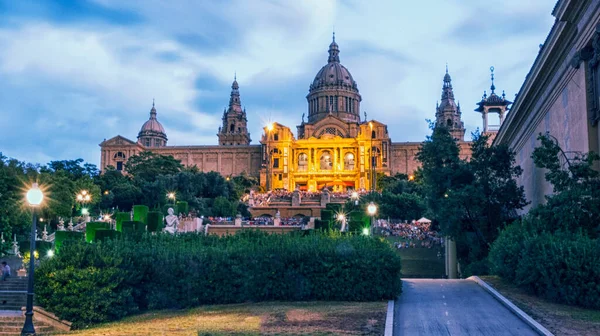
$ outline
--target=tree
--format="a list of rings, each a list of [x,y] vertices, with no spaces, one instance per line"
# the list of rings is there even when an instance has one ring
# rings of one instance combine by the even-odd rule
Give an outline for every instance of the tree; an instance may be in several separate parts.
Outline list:
[[[172,157],[146,151],[139,154],[131,156],[125,165],[126,171],[135,179],[153,182],[160,175],[171,175],[180,172],[183,167],[180,161]]]
[[[467,266],[466,273],[470,273],[469,264],[475,265],[486,257],[491,244],[497,237],[500,230],[517,218],[516,209],[522,209],[526,204],[523,188],[516,185],[516,179],[521,173],[521,168],[515,165],[515,153],[505,145],[489,146],[488,137],[480,134],[474,134],[471,146],[472,155],[469,161],[459,159],[459,146],[444,127],[435,127],[432,134],[422,146],[417,158],[422,162],[423,186],[426,193],[428,210],[433,218],[439,225],[442,233],[456,240],[458,257],[461,262]],[[485,268],[478,271],[485,272]]]
[[[566,154],[550,136],[539,134],[538,138],[542,145],[534,149],[532,157],[537,167],[546,169],[545,179],[553,185],[555,194],[546,197],[547,203],[536,207],[530,211],[530,215],[537,219],[536,223],[543,223],[545,230],[552,232],[559,230],[574,232],[581,230],[586,234],[595,238],[600,236],[600,176],[598,171],[594,169],[594,165],[600,158],[597,153],[579,154],[569,159]]]

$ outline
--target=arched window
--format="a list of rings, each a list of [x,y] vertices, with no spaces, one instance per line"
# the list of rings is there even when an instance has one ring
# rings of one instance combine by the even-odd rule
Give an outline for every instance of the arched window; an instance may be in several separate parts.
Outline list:
[[[298,168],[297,166],[298,171],[307,171],[308,169],[308,155],[305,153],[300,153],[298,156]]]
[[[447,126],[450,127],[452,126],[452,121],[453,120],[449,119],[447,121]]]
[[[355,160],[354,154],[352,153],[347,153],[344,157],[344,170],[354,170]]]
[[[235,125],[233,124],[231,124],[230,127],[230,132],[232,132],[233,133],[235,129]]]
[[[325,151],[321,154],[320,161],[320,169],[323,170],[331,170],[332,168],[332,161],[331,154],[329,151]]]
[[[371,138],[374,138],[372,139],[376,138],[376,131],[374,130],[372,130],[371,134]]]
[[[122,152],[117,152],[114,156],[113,158],[116,159],[125,159],[126,157],[124,153]]]

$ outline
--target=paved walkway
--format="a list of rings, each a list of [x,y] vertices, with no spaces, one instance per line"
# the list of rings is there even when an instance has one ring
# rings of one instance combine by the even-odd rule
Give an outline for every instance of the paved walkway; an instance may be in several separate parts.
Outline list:
[[[516,335],[522,336],[531,335],[537,335],[537,333],[472,280],[416,279],[403,279],[403,294],[395,301],[394,324],[394,336],[407,335]]]

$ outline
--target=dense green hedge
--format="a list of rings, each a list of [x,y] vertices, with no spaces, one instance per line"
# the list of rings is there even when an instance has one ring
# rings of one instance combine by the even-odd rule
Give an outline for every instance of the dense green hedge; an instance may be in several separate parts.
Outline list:
[[[63,246],[64,253],[42,263],[36,271],[36,291],[38,303],[61,318],[72,321],[77,326],[119,319],[134,312],[155,309],[187,308],[199,305],[274,300],[338,300],[369,301],[395,298],[401,291],[399,256],[384,242],[366,237],[329,233],[273,235],[250,231],[244,231],[232,236],[221,237],[186,234],[175,236],[167,234],[145,235],[137,242],[125,239],[106,241],[98,244],[68,243]]]
[[[96,236],[96,230],[101,229],[110,229],[110,223],[104,222],[88,222],[87,224],[86,222],[85,238],[88,243],[90,243],[94,241]]]
[[[55,250],[57,254],[58,254],[64,242],[71,240],[75,241],[82,242],[84,241],[85,237],[83,232],[71,231],[56,231],[55,234]]]
[[[120,238],[122,233],[121,232],[110,229],[96,229],[95,234],[95,241],[104,241],[107,239],[116,239]]]
[[[157,211],[149,211],[147,215],[147,229],[149,232],[153,232],[160,231],[162,228],[163,217],[161,213]]]
[[[148,211],[149,213],[149,207],[144,205],[134,205],[133,208],[133,220],[136,221],[146,223],[147,217]]]
[[[600,242],[596,239],[592,239],[580,233],[554,232],[556,233],[538,232],[527,222],[523,224],[516,223],[506,228],[493,244],[488,258],[492,272],[535,294],[556,302],[582,306],[596,309],[600,309]]]
[[[187,215],[189,211],[189,207],[188,202],[182,201],[178,201],[176,204],[176,214],[180,214]]]
[[[116,225],[116,230],[118,231],[122,231],[122,223],[125,221],[127,221],[131,220],[131,214],[128,212],[118,212],[115,217]]]

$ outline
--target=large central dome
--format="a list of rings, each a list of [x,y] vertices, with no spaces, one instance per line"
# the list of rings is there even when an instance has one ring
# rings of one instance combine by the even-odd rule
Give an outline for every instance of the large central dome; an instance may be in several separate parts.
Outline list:
[[[360,122],[360,118],[359,114],[361,97],[356,83],[347,68],[340,63],[339,56],[340,51],[334,35],[333,40],[329,47],[329,52],[328,63],[320,69],[315,78],[310,86],[307,100],[309,105],[308,122],[313,123],[326,117],[330,114],[334,115],[346,121],[356,122]]]

